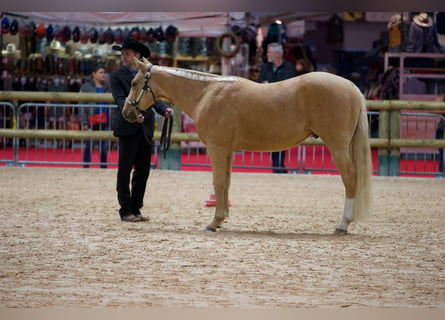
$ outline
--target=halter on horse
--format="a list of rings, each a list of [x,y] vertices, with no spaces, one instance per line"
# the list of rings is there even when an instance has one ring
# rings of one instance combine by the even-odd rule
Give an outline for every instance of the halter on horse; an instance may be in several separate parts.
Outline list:
[[[145,79],[144,84],[135,100],[129,100],[128,98],[124,101],[134,107],[138,113],[137,117],[142,120],[144,116],[142,115],[142,111],[140,110],[138,106],[144,93],[148,91],[152,94],[153,100],[156,101],[156,99],[154,93],[150,87],[149,86],[148,81],[150,77],[151,73],[150,74],[151,66],[150,68],[145,74]]]
[[[156,100],[153,90],[150,87],[148,83],[151,73],[150,74],[151,66],[145,74],[144,79],[145,79],[144,84],[135,100],[129,100],[128,98],[124,101],[128,104],[134,107],[137,113],[137,121],[143,121],[144,117],[145,110],[141,110],[138,106],[145,92],[150,92],[152,95],[153,101],[157,101]],[[170,113],[170,117],[165,119],[164,124],[162,130],[160,141],[161,150],[164,154],[164,157],[166,157],[166,153],[170,146],[172,129],[173,127],[173,117],[174,117],[173,113]]]

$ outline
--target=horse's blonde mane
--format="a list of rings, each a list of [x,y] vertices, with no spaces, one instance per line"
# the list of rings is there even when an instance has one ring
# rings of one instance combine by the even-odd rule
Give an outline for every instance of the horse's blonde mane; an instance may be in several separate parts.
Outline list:
[[[233,82],[241,80],[237,77],[231,76],[223,76],[206,73],[192,70],[189,70],[169,67],[155,66],[164,72],[165,72],[181,77],[192,80],[201,81],[210,81],[229,82]]]

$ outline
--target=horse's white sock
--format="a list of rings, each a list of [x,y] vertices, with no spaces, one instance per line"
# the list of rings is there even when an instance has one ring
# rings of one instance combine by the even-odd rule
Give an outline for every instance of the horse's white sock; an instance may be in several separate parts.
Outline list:
[[[353,220],[353,211],[354,199],[345,198],[344,212],[343,215],[342,219],[338,227],[336,228],[338,229],[346,231],[350,222]]]

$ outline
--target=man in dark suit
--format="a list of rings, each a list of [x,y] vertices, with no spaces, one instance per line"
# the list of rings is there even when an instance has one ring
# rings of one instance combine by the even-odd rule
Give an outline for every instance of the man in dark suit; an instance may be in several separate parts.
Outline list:
[[[119,138],[119,151],[117,181],[117,193],[118,201],[120,206],[119,213],[121,220],[127,222],[133,222],[148,221],[148,218],[142,216],[140,210],[143,206],[143,202],[146,186],[150,171],[152,148],[152,141],[154,130],[154,113],[153,109],[160,114],[169,117],[169,113],[174,111],[160,101],[156,102],[153,107],[148,109],[143,118],[134,123],[131,123],[125,120],[122,115],[122,109],[131,87],[131,82],[138,70],[134,57],[138,59],[142,57],[149,58],[150,54],[149,48],[143,44],[131,38],[125,38],[121,46],[113,46],[112,49],[121,51],[121,58],[122,66],[110,75],[110,84],[113,97],[118,108],[114,121],[113,134]],[[131,191],[130,188],[130,178],[131,176]],[[134,166],[132,178],[131,173]]]

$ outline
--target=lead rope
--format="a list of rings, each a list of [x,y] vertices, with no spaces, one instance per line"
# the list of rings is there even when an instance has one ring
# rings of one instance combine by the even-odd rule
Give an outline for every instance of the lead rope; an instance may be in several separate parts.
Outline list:
[[[174,118],[173,112],[168,113],[170,116],[165,118],[164,120],[160,141],[160,147],[165,159],[166,158],[166,154],[169,149],[171,141],[171,135],[173,126],[173,122]]]

